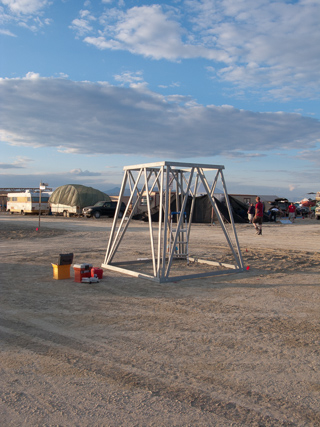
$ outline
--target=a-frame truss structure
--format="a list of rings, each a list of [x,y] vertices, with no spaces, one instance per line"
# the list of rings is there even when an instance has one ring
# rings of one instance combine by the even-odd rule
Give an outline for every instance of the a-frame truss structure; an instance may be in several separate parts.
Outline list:
[[[119,195],[119,199],[112,226],[104,262],[101,267],[137,277],[141,277],[161,283],[191,278],[243,272],[243,262],[223,173],[224,166],[163,161],[161,162],[124,167],[124,175]],[[234,259],[234,264],[230,264],[194,258],[186,250],[190,238],[191,222],[197,191],[201,183],[209,199],[225,237]],[[146,198],[150,241],[150,250],[149,259],[114,262],[114,257],[120,245],[132,219],[134,212],[142,197]],[[173,263],[176,258],[185,259],[187,263],[192,262],[203,263],[212,266],[209,271],[198,273],[174,276],[170,275]],[[219,178],[222,186],[229,214],[233,240],[229,236],[226,226],[213,196]],[[155,190],[159,191],[160,200],[159,205],[159,221],[152,223],[151,195]],[[120,207],[126,187],[130,187],[130,196],[123,216],[119,219]],[[143,263],[149,262],[149,273],[128,269],[128,265],[133,266],[139,262]],[[174,197],[176,201],[176,209],[174,213],[176,217],[175,227],[173,231],[170,208],[171,201]],[[191,204],[189,218],[185,223],[185,212],[187,201],[191,197]],[[215,174],[210,186],[206,175],[210,171],[211,176]],[[133,206],[129,214],[129,205]],[[150,270],[150,261],[153,266]]]

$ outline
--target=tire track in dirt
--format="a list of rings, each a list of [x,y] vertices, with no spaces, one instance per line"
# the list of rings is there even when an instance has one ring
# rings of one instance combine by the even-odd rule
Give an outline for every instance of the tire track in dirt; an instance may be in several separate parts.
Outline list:
[[[199,409],[225,418],[231,422],[247,425],[280,426],[290,426],[306,424],[311,425],[320,425],[320,416],[315,412],[300,405],[293,405],[289,402],[251,391],[245,391],[232,384],[227,392],[238,397],[233,401],[216,396],[214,392],[210,394],[203,390],[192,387],[186,388],[177,384],[171,384],[161,380],[148,372],[129,372],[118,364],[122,362],[118,359],[111,360],[110,357],[106,360],[102,351],[97,350],[85,343],[26,323],[0,318],[0,326],[7,330],[2,330],[0,334],[1,340],[10,346],[22,348],[38,355],[56,359],[60,362],[67,363],[82,374],[98,376],[107,381],[131,389],[141,389],[149,392],[154,396],[159,396],[186,404]],[[293,421],[286,420],[284,413],[292,413]],[[278,415],[277,417],[268,415],[269,411]]]

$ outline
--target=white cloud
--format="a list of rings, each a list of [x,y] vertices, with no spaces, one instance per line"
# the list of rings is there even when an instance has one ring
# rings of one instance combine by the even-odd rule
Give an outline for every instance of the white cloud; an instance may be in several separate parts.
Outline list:
[[[184,158],[220,155],[226,153],[243,155],[243,153],[264,153],[276,150],[284,152],[291,149],[316,149],[320,138],[320,124],[318,120],[297,114],[275,113],[257,113],[237,109],[230,106],[205,106],[197,104],[190,98],[181,96],[168,98],[147,90],[110,86],[106,84],[95,84],[87,82],[74,82],[62,79],[42,78],[32,72],[27,79],[0,79],[0,98],[4,100],[0,106],[0,115],[2,119],[0,135],[2,141],[14,145],[24,145],[32,147],[55,147],[59,151],[94,154],[127,154],[179,158],[182,152]]]
[[[17,159],[11,163],[0,163],[0,170],[3,169],[25,169],[30,162],[32,162],[32,160],[28,158],[24,157],[17,157]]]
[[[93,28],[92,27],[87,20],[77,18],[72,21],[72,23],[69,28],[70,28],[76,32],[78,36],[82,36],[86,34],[91,31],[92,31]]]
[[[25,79],[30,80],[35,80],[40,78],[40,74],[38,73],[30,72],[29,71],[26,75]]]
[[[69,27],[71,29],[76,32],[77,36],[83,36],[89,33],[93,30],[92,23],[92,22],[96,20],[96,19],[91,13],[89,10],[80,10],[79,14],[79,18],[74,19]]]
[[[90,20],[95,20],[95,19],[91,14],[89,10],[80,10],[79,14],[81,18],[86,18]]]
[[[319,97],[320,76],[318,71],[320,67],[320,2],[301,0],[293,2],[262,0],[240,0],[236,2],[228,0],[187,0],[180,7],[178,2],[174,8],[165,3],[136,7],[126,10],[109,8],[100,17],[101,29],[94,29],[83,41],[100,49],[126,50],[134,54],[155,59],[166,59],[172,61],[202,57],[212,61],[215,65],[211,68],[212,76],[231,83],[241,88],[260,87],[272,97],[285,100],[295,97]]]
[[[0,30],[0,34],[7,35],[7,36],[16,37],[16,35],[9,30],[1,29]]]
[[[298,153],[296,157],[303,160],[306,160],[313,163],[318,167],[320,166],[320,148],[316,148],[318,149],[310,150],[302,150],[302,151]],[[319,178],[316,180],[319,181]]]
[[[143,77],[143,72],[141,71],[134,72],[128,71],[126,71],[122,73],[114,76],[115,81],[119,82],[123,85],[128,85],[131,87],[143,87],[147,86],[147,85],[146,81],[145,83]]]
[[[157,5],[148,6],[134,7],[124,12],[123,11],[114,9],[102,16],[100,21],[105,25],[99,36],[88,36],[83,40],[89,44],[92,44],[101,49],[123,50],[127,50],[132,53],[141,55],[155,59],[166,59],[176,61],[185,58],[191,58],[204,57],[209,59],[222,60],[227,60],[227,56],[219,50],[215,49],[209,49],[201,43],[187,43],[182,40],[187,33],[174,18],[171,12],[164,13],[161,6]]]
[[[25,28],[33,32],[38,32],[42,28],[51,24],[52,20],[48,18],[42,18],[43,12],[46,7],[52,3],[48,0],[0,0],[0,3],[4,5],[4,7],[0,7],[0,23],[3,26],[10,24],[15,24],[19,27]],[[0,32],[5,35],[14,36],[12,32],[3,28]]]
[[[195,15],[193,20],[194,28],[197,28],[208,45],[212,44],[221,49],[228,54],[230,62],[227,67],[217,72],[218,76],[239,86],[249,87],[255,85],[262,85],[269,88],[275,87],[277,91],[276,97],[282,98],[280,91],[282,86],[286,86],[284,97],[316,95],[314,91],[319,95],[318,87],[320,80],[318,71],[320,66],[320,44],[316,41],[320,40],[320,2],[300,0],[293,2],[284,2],[264,0],[240,0],[233,2],[226,0],[204,1],[189,1],[188,4]]]
[[[87,170],[83,171],[81,168],[77,168],[77,169],[70,170],[70,174],[78,176],[83,176],[87,177],[94,176],[99,176],[102,174],[99,172],[91,172]]]
[[[56,73],[54,74],[60,78],[68,78],[69,77],[68,74],[61,72],[60,73]]]
[[[239,91],[257,87],[262,98],[270,98],[284,100],[295,98],[306,98],[317,99],[320,94],[320,42],[320,1],[306,0],[284,1],[258,0],[189,0],[138,6],[126,9],[123,1],[114,1],[104,0],[102,13],[95,8],[95,16],[91,11],[90,2],[85,2],[85,8],[80,10],[78,15],[70,25],[78,37],[83,37],[84,42],[99,49],[124,50],[148,58],[159,60],[179,61],[186,59],[205,58],[212,63],[210,70],[212,77],[231,84]],[[48,0],[0,0],[0,21],[2,25],[1,34],[14,36],[12,29],[5,28],[5,24],[12,23],[36,32],[50,24],[51,20],[43,17],[44,12],[53,2]]]
[[[1,3],[7,6],[13,13],[18,14],[33,14],[37,13],[43,9],[46,6],[52,2],[48,0],[1,0]]]

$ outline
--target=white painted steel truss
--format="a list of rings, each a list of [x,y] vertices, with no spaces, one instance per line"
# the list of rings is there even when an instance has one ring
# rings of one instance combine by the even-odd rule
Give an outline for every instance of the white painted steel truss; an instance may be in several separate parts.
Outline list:
[[[160,283],[192,278],[234,273],[240,272],[244,270],[242,257],[222,170],[225,166],[217,165],[197,164],[166,161],[124,167],[124,175],[119,195],[119,199],[110,234],[106,253],[103,268],[138,277],[142,277]],[[191,222],[197,191],[201,183],[209,199],[234,258],[235,264],[230,264],[194,258],[188,255],[184,258],[189,261],[207,264],[217,269],[207,272],[174,276],[170,276],[171,267],[176,255],[181,259],[190,238]],[[124,235],[130,223],[136,207],[142,196],[146,198],[149,229],[151,256],[147,260],[152,263],[152,274],[135,271],[124,267],[129,265],[133,266],[139,262],[147,262],[137,260],[118,262],[112,261],[122,241]],[[234,241],[229,237],[224,221],[213,196],[219,177],[221,182],[229,214]],[[158,223],[153,223],[151,206],[150,201],[151,195],[157,188],[160,196],[159,209],[159,219]],[[175,194],[177,222],[173,234],[170,228],[170,207],[173,194]],[[120,208],[125,189],[128,185],[130,189],[130,195],[125,212],[121,219],[119,218]],[[192,199],[189,218],[186,231],[185,216],[185,209],[189,195]],[[212,171],[215,176],[210,187],[205,172]],[[180,242],[181,235],[186,243],[184,247]],[[217,271],[218,266],[226,269]],[[132,203],[131,213],[129,215],[129,207]],[[172,189],[175,184],[175,193]],[[157,239],[153,238],[156,232]]]

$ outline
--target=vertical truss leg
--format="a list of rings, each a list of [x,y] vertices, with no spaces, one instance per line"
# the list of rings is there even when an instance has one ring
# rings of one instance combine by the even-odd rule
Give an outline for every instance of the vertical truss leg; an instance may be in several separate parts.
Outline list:
[[[109,256],[112,242],[116,227],[116,225],[120,208],[122,199],[124,192],[127,180],[127,171],[126,171],[123,178],[118,201],[116,212],[114,216],[113,222],[109,239],[108,245],[104,262],[106,264]],[[128,209],[129,204],[128,202],[127,207]],[[125,217],[125,215],[122,216]]]
[[[116,236],[114,238],[114,235],[118,218],[115,215],[114,219],[112,229],[109,240],[108,250],[106,255],[105,264],[107,264],[111,262],[117,249],[128,226],[130,222],[134,210],[131,211],[130,217],[125,226],[120,239],[118,240],[122,227],[123,221],[126,219],[124,214],[122,218],[121,223],[118,229]],[[138,184],[143,170],[140,170],[138,177],[135,183],[127,204],[125,215],[129,207],[129,206],[132,201],[134,194],[137,189]],[[143,190],[142,191],[137,199],[135,205],[137,204],[141,197]],[[123,188],[122,188],[120,193],[122,199],[123,191],[124,193],[125,184]],[[121,203],[120,194],[118,203]]]
[[[161,255],[161,248],[162,230],[162,226],[163,206],[163,195],[164,175],[164,167],[162,166],[160,170],[161,171],[160,182],[159,188],[160,194],[159,209],[159,213],[158,234],[158,242],[157,263],[157,270],[156,274],[157,278],[160,278]]]
[[[153,270],[154,276],[156,276],[156,265],[155,260],[154,243],[153,236],[152,219],[150,203],[150,198],[148,181],[147,170],[148,169],[144,168],[146,195],[147,195],[147,199],[148,219],[149,226],[150,240],[152,258]]]
[[[199,175],[197,172],[196,175],[194,190],[192,197],[192,200],[190,212],[188,224],[188,229],[187,238],[189,242],[191,227],[192,221],[194,209],[196,195],[198,186]]]
[[[162,259],[162,263],[161,278],[165,277],[166,261],[167,242],[168,224],[168,217],[169,205],[171,201],[170,199],[169,201],[169,186],[170,172],[170,168],[168,165],[165,170],[166,175],[165,182],[165,187],[166,185],[165,192],[165,202],[164,223],[163,238]]]
[[[234,238],[235,239],[238,256],[238,264],[240,268],[244,267],[242,256],[238,239],[237,234],[235,229],[235,225],[231,207],[224,178],[222,171],[220,171],[221,179],[221,181],[223,185],[223,187],[225,198],[227,204],[229,215],[231,222]]]
[[[223,222],[220,212],[216,205],[215,200],[212,198],[209,186],[205,176],[204,175],[202,170],[201,169],[201,174],[199,169],[198,167],[200,178],[205,188],[210,201],[218,218],[219,222],[224,234],[230,248],[237,263],[239,268],[241,268],[241,266],[238,258],[228,234],[224,223]]]
[[[165,275],[166,280],[167,279],[169,275],[172,262],[174,253],[174,249],[176,246],[178,236],[180,231],[182,220],[184,216],[183,214],[185,210],[188,196],[193,176],[194,170],[194,168],[192,168],[190,175],[188,184],[182,206],[181,207],[180,215],[179,216],[179,220],[177,224],[177,228],[175,238],[170,252],[169,257],[167,268]]]

